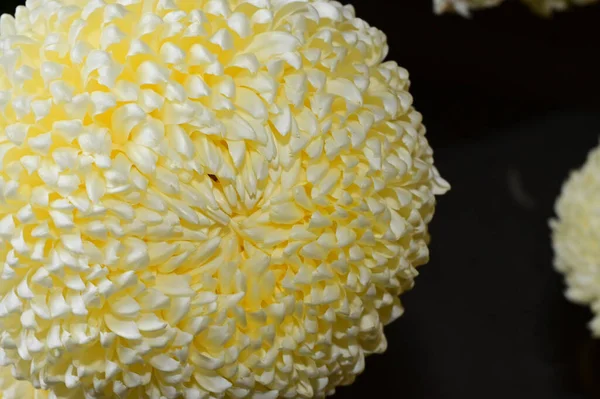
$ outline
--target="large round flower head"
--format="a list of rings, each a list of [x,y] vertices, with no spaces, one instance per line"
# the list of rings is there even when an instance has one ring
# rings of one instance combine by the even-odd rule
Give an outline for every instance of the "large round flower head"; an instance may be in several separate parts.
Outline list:
[[[436,13],[440,14],[446,12],[456,12],[464,16],[469,16],[471,10],[493,7],[502,3],[506,0],[434,0],[434,8]],[[541,15],[548,16],[557,11],[563,11],[572,6],[582,6],[592,4],[598,0],[521,0],[535,12]]]
[[[565,275],[567,286],[566,294],[567,298],[577,303],[590,305],[596,316],[589,325],[595,336],[600,337],[600,215],[598,211],[600,203],[600,147],[591,152],[585,165],[579,170],[573,173],[563,187],[562,192],[556,204],[557,220],[551,220],[556,268]]]
[[[407,72],[393,62],[383,62],[387,49],[385,35],[355,17],[353,7],[326,0],[28,0],[27,5],[1,20],[0,95],[0,257],[0,360],[14,376],[57,398],[321,398],[339,385],[350,383],[364,367],[364,355],[386,349],[383,326],[403,313],[397,296],[412,286],[416,267],[428,261],[427,226],[434,212],[435,197],[448,189],[434,167],[420,116],[412,107]]]

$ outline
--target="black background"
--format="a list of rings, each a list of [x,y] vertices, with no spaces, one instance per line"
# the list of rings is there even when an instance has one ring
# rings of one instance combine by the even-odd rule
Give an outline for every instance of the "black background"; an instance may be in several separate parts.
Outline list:
[[[346,0],[354,5],[359,16],[387,33],[393,59],[410,71],[416,107],[423,113],[440,172],[454,186],[451,192],[440,199],[432,227],[431,263],[421,268],[415,289],[404,296],[406,314],[387,328],[388,352],[368,358],[366,370],[351,387],[340,388],[334,398],[343,399],[375,397],[388,398],[464,399],[527,398],[573,399],[600,398],[599,384],[600,355],[585,326],[590,317],[589,310],[567,303],[562,297],[562,277],[553,271],[548,219],[553,216],[553,204],[569,171],[583,163],[589,149],[597,144],[600,131],[599,93],[600,85],[600,60],[597,56],[600,20],[600,5],[562,13],[549,20],[536,17],[514,1],[499,8],[475,13],[471,20],[453,16],[434,16],[430,0]],[[12,13],[19,1],[3,1],[0,10]]]

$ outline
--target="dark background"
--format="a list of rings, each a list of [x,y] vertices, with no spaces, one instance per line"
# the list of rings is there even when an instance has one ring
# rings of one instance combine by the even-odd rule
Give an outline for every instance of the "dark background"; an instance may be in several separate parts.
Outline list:
[[[389,345],[387,353],[368,358],[366,370],[353,386],[337,390],[337,399],[365,398],[488,399],[522,398],[567,399],[600,398],[600,352],[585,326],[591,315],[587,309],[568,303],[564,298],[562,277],[552,269],[552,253],[548,221],[553,215],[553,204],[569,171],[581,165],[600,135],[599,88],[600,59],[597,55],[600,20],[600,6],[582,8],[557,15],[550,20],[538,18],[517,2],[510,2],[499,8],[475,13],[469,21],[455,16],[433,16],[430,0],[399,1],[395,8],[390,0],[350,0],[361,17],[387,33],[391,51],[389,56],[410,71],[415,105],[423,113],[439,171],[453,185],[452,191],[440,199],[432,227],[431,262],[420,269],[414,290],[404,296],[405,315],[386,329]]]
[[[552,253],[547,222],[553,214],[553,202],[570,170],[582,164],[589,149],[597,144],[600,131],[599,85],[600,59],[597,55],[600,19],[600,5],[559,14],[550,20],[538,18],[514,0],[499,8],[475,13],[471,20],[453,16],[434,16],[430,0],[345,0],[355,5],[358,15],[387,33],[391,51],[389,56],[410,71],[415,105],[424,115],[439,170],[453,185],[452,191],[440,199],[432,227],[431,262],[422,268],[415,289],[403,297],[407,313],[386,329],[390,348],[385,354],[369,357],[365,373],[350,387],[340,388],[334,398],[472,399],[520,398],[569,399],[600,398],[600,372],[600,352],[586,330],[589,310],[567,303],[562,297],[562,278],[552,270]],[[1,12],[11,12],[24,1],[2,0]]]

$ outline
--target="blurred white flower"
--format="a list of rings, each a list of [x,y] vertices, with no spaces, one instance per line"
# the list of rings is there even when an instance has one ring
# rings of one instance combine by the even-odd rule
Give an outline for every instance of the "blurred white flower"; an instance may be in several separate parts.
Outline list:
[[[594,336],[600,337],[600,146],[589,154],[587,161],[581,169],[573,172],[564,185],[556,204],[556,210],[557,218],[550,222],[553,235],[553,244],[555,255],[555,266],[557,270],[564,274],[567,286],[566,297],[573,302],[589,305],[596,316],[590,324]]]
[[[471,11],[479,9],[493,7],[505,2],[505,0],[434,0],[434,9],[436,13],[441,14],[447,12],[455,12],[467,17],[471,15]],[[535,12],[541,15],[547,16],[557,11],[562,11],[572,6],[581,6],[594,3],[598,0],[520,0],[527,5]]]

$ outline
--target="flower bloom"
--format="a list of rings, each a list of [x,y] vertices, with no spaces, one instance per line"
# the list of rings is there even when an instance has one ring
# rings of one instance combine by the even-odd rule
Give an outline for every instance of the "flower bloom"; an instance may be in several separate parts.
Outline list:
[[[464,16],[469,16],[471,10],[493,7],[498,5],[504,2],[504,0],[434,0],[434,11],[439,14],[446,12],[456,12]],[[592,4],[598,0],[521,0],[535,12],[541,15],[548,16],[557,11],[563,11],[572,6],[582,6]]]
[[[594,336],[600,337],[600,247],[599,243],[600,231],[600,216],[598,212],[600,201],[600,147],[595,149],[589,154],[586,164],[580,170],[573,172],[563,187],[562,192],[556,204],[557,219],[551,221],[551,226],[553,233],[553,243],[555,255],[555,267],[565,275],[567,286],[566,297],[576,303],[589,305],[596,316],[589,325]]]
[[[449,187],[436,171],[420,114],[413,109],[407,72],[393,62],[383,62],[387,52],[385,35],[356,17],[352,7],[327,0],[29,0],[13,16],[3,16],[0,23],[0,199],[0,359],[8,385],[34,393],[9,378],[28,381],[40,397],[63,398],[321,398],[363,371],[365,355],[386,349],[383,326],[402,314],[398,295],[412,287],[417,267],[428,261],[427,226],[434,212],[435,196]]]

